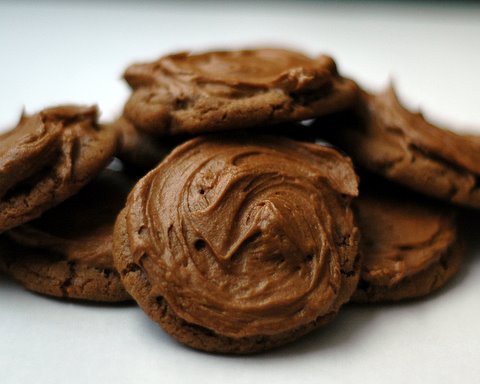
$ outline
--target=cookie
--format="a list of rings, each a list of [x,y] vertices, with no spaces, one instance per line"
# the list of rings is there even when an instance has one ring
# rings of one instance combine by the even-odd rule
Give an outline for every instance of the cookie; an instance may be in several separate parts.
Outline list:
[[[184,136],[166,137],[159,137],[140,131],[134,127],[134,125],[126,119],[122,117],[112,124],[114,128],[118,133],[119,137],[119,148],[116,155],[129,170],[140,173],[150,170],[156,166],[160,161],[164,159],[173,148],[182,142],[187,140]]]
[[[176,339],[191,347],[211,352],[250,353],[262,351],[291,341],[332,319],[354,291],[359,277],[358,234],[349,202],[357,193],[357,179],[349,159],[332,149],[272,136],[220,134],[195,138],[178,147],[156,168],[139,181],[130,194],[126,206],[117,220],[114,233],[114,262],[128,291],[146,313]]]
[[[125,170],[136,175],[141,175],[152,169],[161,161],[177,146],[194,137],[193,135],[180,135],[161,137],[138,130],[130,121],[123,117],[121,117],[112,124],[119,136],[119,147],[115,156],[121,160]],[[283,136],[297,140],[315,142],[317,136],[314,131],[308,126],[300,124],[288,123],[290,124],[277,124],[273,126],[259,127],[256,130],[261,134]]]
[[[343,149],[360,165],[369,170],[424,194],[465,206],[480,208],[480,140],[466,136],[462,136],[435,126],[426,121],[421,114],[408,111],[399,102],[392,87],[383,93],[376,95],[363,93],[358,111],[348,116],[332,116],[325,120],[320,119],[316,124],[320,131],[326,134],[326,138]],[[333,128],[328,130],[326,126]]]
[[[22,116],[16,128],[0,136],[0,233],[38,217],[44,212],[74,194],[100,172],[110,161],[116,149],[117,142],[116,133],[113,129],[97,125],[97,111],[95,107],[63,106],[44,110],[32,116]]]
[[[360,196],[354,203],[361,235],[360,249],[363,256],[363,262],[359,286],[352,298],[353,302],[383,302],[410,299],[427,295],[443,286],[460,268],[463,257],[463,249],[457,235],[457,228],[453,211],[402,190],[393,185],[388,186],[376,184],[368,186],[368,181],[362,177]]]
[[[129,300],[130,296],[126,292],[113,265],[112,254],[112,239],[114,223],[117,215],[123,207],[128,193],[133,185],[132,181],[119,172],[106,170],[77,194],[56,207],[46,212],[38,219],[5,232],[0,246],[1,250],[0,255],[4,271],[30,290],[52,296],[86,300],[112,302]]]
[[[150,63],[131,65],[123,75],[133,92],[124,109],[124,114],[138,129],[158,135],[173,135],[181,133],[196,133],[244,128],[254,128],[266,124],[307,119],[346,108],[356,100],[358,86],[352,81],[341,77],[338,73],[334,62],[329,56],[320,56],[313,59],[296,52],[279,49],[258,49],[235,51],[213,51],[200,54],[180,53],[166,56]]]

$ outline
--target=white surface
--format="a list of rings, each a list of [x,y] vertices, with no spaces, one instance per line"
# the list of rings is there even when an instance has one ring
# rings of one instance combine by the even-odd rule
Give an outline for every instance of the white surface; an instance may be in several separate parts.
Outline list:
[[[0,129],[13,125],[23,107],[30,113],[44,106],[65,102],[98,103],[106,120],[115,116],[129,92],[120,79],[123,70],[131,61],[154,58],[172,50],[276,44],[296,47],[311,53],[328,52],[335,56],[342,71],[368,86],[377,88],[385,85],[390,77],[394,78],[404,100],[412,106],[419,106],[435,120],[456,129],[480,133],[480,49],[480,6],[448,7],[382,4],[340,5],[309,3],[295,5],[283,3],[220,4],[180,3],[158,4],[154,2],[128,3],[32,3],[0,3]],[[176,344],[135,306],[110,306],[67,303],[31,294],[0,276],[0,383],[82,383],[93,382],[124,383],[254,383],[258,382],[339,383],[394,383],[417,382],[427,383],[480,382],[480,241],[474,230],[480,227],[480,217],[471,217],[468,225],[471,248],[464,270],[446,289],[426,300],[389,306],[347,306],[333,324],[289,346],[273,352],[251,357],[224,357],[195,352]]]

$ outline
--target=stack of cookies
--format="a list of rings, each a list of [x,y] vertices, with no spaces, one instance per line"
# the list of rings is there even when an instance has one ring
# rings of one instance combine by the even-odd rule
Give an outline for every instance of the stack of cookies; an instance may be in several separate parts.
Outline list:
[[[369,303],[403,300],[426,295],[443,286],[460,268],[464,251],[456,227],[454,205],[480,208],[480,139],[457,135],[429,124],[423,117],[402,107],[391,87],[384,94],[369,94],[352,81],[340,75],[331,57],[310,58],[296,52],[274,49],[171,54],[150,63],[131,65],[123,75],[133,91],[120,118],[111,124],[99,125],[96,107],[64,106],[47,109],[31,116],[22,116],[16,128],[0,136],[0,269],[32,291],[64,298],[112,302],[133,300],[168,333],[190,347],[220,353],[254,353],[285,344],[333,320],[345,302]]]

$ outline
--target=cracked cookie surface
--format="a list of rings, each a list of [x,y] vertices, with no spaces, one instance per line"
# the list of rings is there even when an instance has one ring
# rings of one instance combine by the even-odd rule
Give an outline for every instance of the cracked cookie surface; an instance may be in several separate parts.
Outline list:
[[[123,75],[133,92],[124,109],[124,114],[138,129],[158,135],[169,135],[183,133],[195,133],[255,127],[267,124],[307,119],[346,108],[354,103],[358,89],[354,82],[340,76],[332,59],[326,55],[313,59],[296,52],[278,49],[257,49],[253,50],[208,52],[200,54],[180,53],[163,57],[151,63],[135,64],[129,67]]]

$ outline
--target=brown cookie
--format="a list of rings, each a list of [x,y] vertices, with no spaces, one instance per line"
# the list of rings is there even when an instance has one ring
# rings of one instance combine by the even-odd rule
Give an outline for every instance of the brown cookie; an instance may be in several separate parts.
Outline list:
[[[124,301],[130,299],[113,265],[112,254],[112,239],[114,223],[117,215],[123,207],[128,193],[133,183],[120,172],[105,170],[93,181],[77,194],[56,207],[46,212],[38,219],[5,232],[2,240],[0,256],[4,271],[30,290],[52,296],[98,301]]]
[[[161,137],[140,131],[128,120],[124,117],[119,117],[112,125],[119,135],[119,146],[116,156],[121,160],[124,167],[129,173],[140,174],[144,174],[156,166],[177,146],[194,137],[193,135],[180,135]],[[314,130],[307,126],[300,124],[291,124],[278,124],[273,126],[259,127],[257,129],[258,133],[262,134],[283,136],[297,140],[315,142],[316,136]]]
[[[96,125],[97,111],[95,107],[63,106],[44,110],[32,116],[23,116],[16,128],[0,136],[0,233],[38,217],[46,210],[58,204],[75,193],[101,171],[112,158],[117,145],[116,132],[111,128]]]
[[[354,82],[339,76],[334,61],[329,57],[323,56],[313,59],[296,52],[278,49],[258,49],[253,50],[208,52],[200,54],[179,53],[163,57],[151,63],[131,65],[123,76],[134,92],[125,106],[124,114],[138,129],[158,135],[166,135],[184,133],[195,133],[253,127],[281,122],[308,119],[351,106],[357,95],[357,87]]]
[[[122,117],[115,121],[112,125],[119,135],[119,148],[117,152],[117,156],[127,168],[139,172],[151,170],[162,160],[166,157],[170,151],[182,142],[187,140],[183,136],[167,137],[159,137],[140,131],[134,127],[134,125],[125,118]]]
[[[440,288],[459,270],[463,257],[463,249],[458,239],[455,219],[452,210],[429,202],[420,197],[401,190],[392,185],[388,188],[377,184],[368,186],[368,178],[364,189],[364,178],[362,178],[360,197],[353,203],[356,210],[361,237],[360,248],[363,255],[363,264],[359,286],[351,300],[355,302],[383,302],[414,298],[424,296]]]
[[[342,148],[360,165],[371,171],[422,193],[458,204],[480,208],[480,140],[467,136],[462,136],[434,126],[426,121],[421,114],[408,111],[399,102],[392,87],[385,92],[377,95],[363,93],[358,111],[353,114],[332,116],[325,120],[320,119],[316,124],[330,141]],[[332,126],[329,132],[325,126]]]
[[[286,343],[331,320],[355,290],[359,275],[357,244],[358,234],[350,207],[350,201],[357,193],[357,179],[350,161],[333,149],[271,136],[222,134],[195,138],[178,147],[156,168],[139,181],[129,196],[127,204],[117,220],[114,235],[114,261],[126,288],[146,313],[170,334],[190,347],[213,352],[236,353],[254,353]]]

